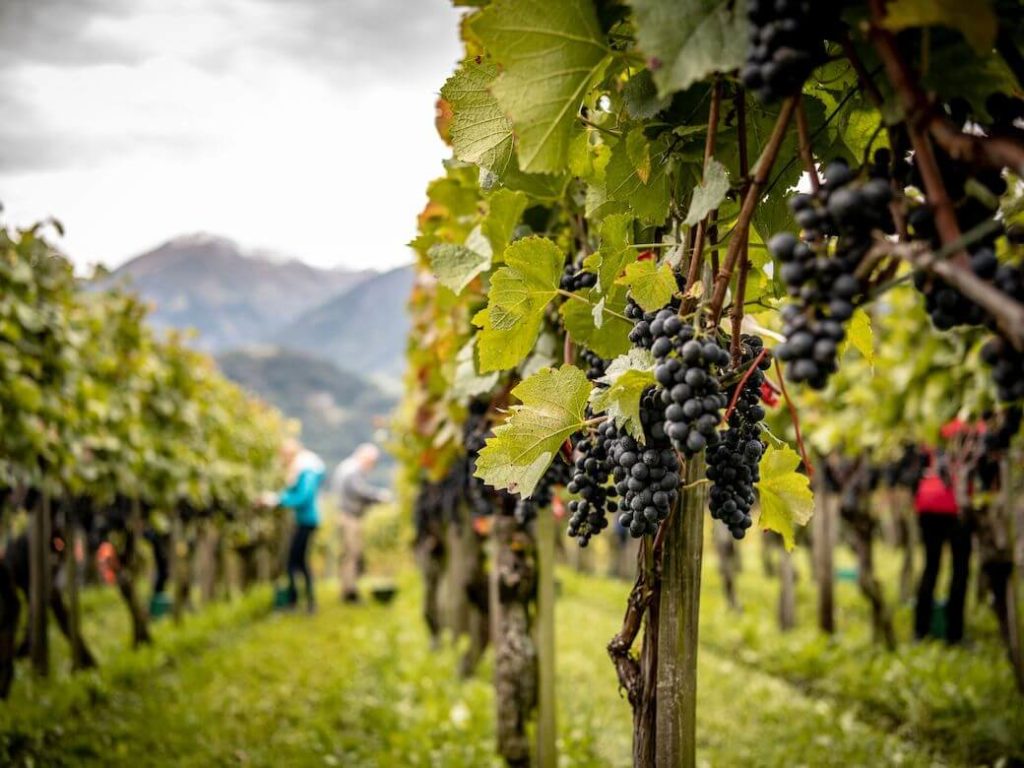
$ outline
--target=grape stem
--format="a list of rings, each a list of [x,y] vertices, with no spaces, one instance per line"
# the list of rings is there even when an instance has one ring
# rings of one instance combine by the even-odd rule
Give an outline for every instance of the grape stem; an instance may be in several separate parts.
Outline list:
[[[716,79],[713,88],[711,101],[710,105],[702,171],[702,181],[714,152],[720,111],[722,86],[721,81]],[[692,287],[699,277],[703,261],[704,242],[710,219],[710,213],[697,224],[694,242],[687,273],[686,286],[687,291]],[[693,300],[687,299],[680,304],[680,316],[693,311]]]
[[[785,382],[781,361],[776,358],[774,358],[775,370],[781,392],[787,405],[794,428],[797,445],[800,455],[809,479],[813,479],[814,473],[814,468],[808,457],[803,439],[797,410],[788,393]]]
[[[770,137],[758,160],[755,174],[744,197],[742,207],[730,240],[725,261],[715,279],[714,289],[709,308],[709,324],[713,327],[717,326],[720,318],[728,286],[742,251],[742,245],[747,239],[751,220],[780,149],[788,126],[793,116],[798,97],[790,97],[783,104]]]
[[[630,652],[643,623],[643,618],[654,596],[654,591],[651,587],[645,561],[646,539],[638,550],[637,577],[627,599],[627,606],[622,626],[607,646],[607,651],[615,667],[620,687],[626,691],[628,700],[635,713],[640,703],[643,692],[643,682],[641,678],[639,662]]]
[[[945,257],[944,249],[929,251],[926,244],[920,242],[900,243],[883,242],[874,247],[934,274],[982,307],[995,321],[1002,334],[1015,349],[1024,352],[1024,306],[989,283],[976,276],[971,270]],[[956,243],[951,243],[949,249],[957,248]],[[883,291],[879,290],[873,296],[878,295]]]
[[[740,340],[744,313],[747,278],[750,265],[749,256],[749,237],[742,250],[736,293],[731,311],[732,326],[731,355],[734,363],[738,363],[740,358]],[[741,88],[736,94],[735,105],[737,120],[738,150],[740,175],[744,179],[740,197],[745,197],[749,186],[749,160],[748,155],[745,90]]]
[[[722,420],[727,422],[734,411],[739,398],[746,384],[750,377],[767,354],[768,348],[762,348],[751,364],[740,379]]]
[[[820,182],[814,161],[811,141],[806,113],[802,98],[796,106],[796,122],[798,134],[799,151],[805,167],[805,171],[808,175],[813,193],[820,190]]]

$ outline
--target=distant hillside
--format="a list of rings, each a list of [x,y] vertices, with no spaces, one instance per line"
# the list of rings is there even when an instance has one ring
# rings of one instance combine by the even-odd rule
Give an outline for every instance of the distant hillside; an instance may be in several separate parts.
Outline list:
[[[389,416],[396,400],[381,392],[376,385],[355,374],[340,370],[331,363],[303,352],[270,347],[255,347],[223,353],[216,358],[224,374],[277,407],[288,416],[301,420],[303,425],[303,441],[332,467],[351,452],[358,443],[372,440],[376,428]]]
[[[151,251],[134,258],[113,272],[112,280],[126,278],[143,297],[156,305],[152,320],[157,327],[194,328],[199,331],[198,345],[207,350],[217,351],[265,341],[304,311],[374,275],[372,271],[353,272],[341,269],[319,269],[295,260],[277,260],[261,254],[244,252],[237,244],[224,238],[200,234],[175,238]]]
[[[404,366],[404,351],[409,324],[405,307],[413,281],[413,267],[402,267],[370,278],[298,317],[273,336],[277,344],[291,348],[301,349],[334,362],[339,368],[385,379],[398,379]]]

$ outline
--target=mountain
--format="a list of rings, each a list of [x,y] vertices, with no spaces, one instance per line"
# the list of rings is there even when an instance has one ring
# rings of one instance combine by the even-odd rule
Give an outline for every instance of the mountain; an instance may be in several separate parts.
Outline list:
[[[405,307],[413,282],[413,267],[402,267],[371,277],[296,318],[273,336],[275,343],[283,347],[304,350],[331,361],[341,369],[371,375],[379,381],[394,382],[400,376],[404,366],[404,353],[409,323]]]
[[[318,454],[332,467],[349,454],[359,443],[373,440],[376,431],[383,426],[396,403],[395,399],[385,394],[374,384],[356,374],[341,370],[328,361],[303,352],[268,346],[246,348],[217,355],[217,364],[225,375],[277,407],[288,416],[303,421],[302,439],[304,443]]]
[[[132,287],[155,306],[152,321],[156,327],[194,328],[200,332],[197,345],[211,352],[265,341],[308,308],[316,306],[369,278],[374,272],[316,268],[296,260],[276,259],[257,252],[246,252],[229,239],[203,234],[177,237],[127,262],[112,273],[112,280],[126,279]]]

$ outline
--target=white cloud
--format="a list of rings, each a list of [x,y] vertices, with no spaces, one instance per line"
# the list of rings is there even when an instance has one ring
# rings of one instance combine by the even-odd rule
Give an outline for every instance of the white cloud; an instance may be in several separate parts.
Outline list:
[[[359,51],[381,47],[388,59],[377,67],[373,59],[350,59],[341,42],[321,39],[343,25],[349,9],[360,12],[360,30],[372,35],[365,4],[311,3],[289,15],[292,4],[269,5],[253,0],[176,3],[173,14],[164,3],[147,0],[129,15],[98,16],[85,26],[89,39],[139,53],[132,61],[87,63],[44,60],[6,66],[0,88],[26,118],[14,132],[17,157],[3,159],[0,184],[4,220],[18,225],[53,214],[67,229],[64,247],[78,263],[118,263],[170,237],[198,229],[228,236],[247,246],[271,249],[323,265],[388,267],[411,259],[403,244],[412,238],[427,181],[441,172],[440,160],[448,153],[432,129],[435,95],[458,56],[456,14],[437,1],[429,21],[449,31],[446,38],[434,34],[417,49],[389,50],[388,26],[404,22],[378,4],[380,40],[358,40]],[[411,18],[410,40],[426,30],[422,12]],[[330,23],[321,29],[314,23],[325,12]],[[310,50],[302,50],[302,35],[310,41]]]

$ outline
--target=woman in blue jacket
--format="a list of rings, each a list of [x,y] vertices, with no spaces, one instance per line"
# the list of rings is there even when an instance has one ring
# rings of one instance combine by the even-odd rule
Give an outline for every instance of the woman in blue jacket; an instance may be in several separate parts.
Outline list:
[[[296,571],[304,577],[308,609],[311,613],[315,607],[312,575],[309,567],[308,556],[310,543],[319,522],[317,503],[317,494],[325,472],[324,463],[313,453],[303,448],[297,440],[289,439],[282,447],[282,458],[287,468],[288,487],[278,497],[278,505],[294,510],[296,527],[290,544],[287,566],[288,580],[288,602],[290,606],[296,605],[298,600],[295,578]]]

